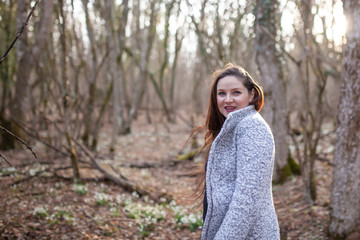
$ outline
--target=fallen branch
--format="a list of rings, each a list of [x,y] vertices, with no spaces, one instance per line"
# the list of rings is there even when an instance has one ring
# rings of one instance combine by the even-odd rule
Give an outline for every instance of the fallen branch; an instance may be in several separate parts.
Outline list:
[[[150,168],[169,167],[175,166],[180,163],[188,162],[193,160],[193,158],[188,158],[190,159],[180,159],[182,160],[176,159],[164,160],[160,162],[156,163],[150,163],[146,162],[140,163],[128,163],[120,164],[119,166],[123,167],[134,168],[143,169]]]
[[[80,182],[95,181],[107,180],[103,177],[82,177]],[[68,177],[62,176],[57,174],[55,170],[54,173],[54,177],[62,180],[68,181],[72,181],[73,179],[73,177]],[[71,165],[69,168],[68,166],[68,169],[72,169]]]
[[[103,167],[99,164],[97,162],[92,152],[86,148],[83,144],[75,140],[74,141],[89,158],[93,166],[103,174],[105,178],[117,184],[123,188],[127,191],[132,192],[136,192],[141,196],[146,196],[144,195],[150,196],[148,197],[156,202],[158,202],[160,198],[165,198],[169,203],[172,199],[172,196],[169,195],[165,193],[154,193],[156,192],[153,188],[151,192],[145,189],[139,185],[137,185],[129,180],[124,176],[119,173],[117,173],[118,177],[109,172]]]
[[[49,171],[49,169],[44,169],[46,170],[36,172],[35,174],[31,175],[28,176],[17,180],[9,184],[8,187],[13,186],[22,182],[28,181],[29,180],[45,172]]]
[[[326,163],[330,166],[334,167],[334,165],[331,161],[330,159],[323,157],[318,156],[317,160],[321,161],[322,162]]]
[[[23,178],[16,180],[8,185],[7,187],[10,187],[20,183],[23,182],[27,181],[35,177],[37,177],[43,173],[49,172],[53,173],[53,176],[57,178],[60,178],[66,180],[70,180],[73,178],[69,178],[61,176],[57,174],[57,171],[61,170],[65,170],[73,168],[70,166],[63,166],[65,167],[60,167],[52,169],[51,168],[47,168],[43,170],[39,171],[32,175],[23,174],[25,175]],[[105,178],[82,178],[81,180],[85,181],[92,180],[102,180]],[[95,168],[85,166],[85,167],[82,168],[89,168],[93,169]]]
[[[22,33],[29,20],[32,15],[34,11],[36,6],[40,0],[37,0],[31,10],[26,19],[26,20],[19,29],[14,40],[13,41],[3,56],[0,60],[0,65],[13,47],[18,39]]]
[[[289,219],[290,217],[295,218],[298,214],[302,214],[302,212],[307,210],[309,209],[311,210],[312,205],[306,205],[302,207],[302,208],[294,210],[294,211],[288,214],[284,217],[281,218],[284,219]]]

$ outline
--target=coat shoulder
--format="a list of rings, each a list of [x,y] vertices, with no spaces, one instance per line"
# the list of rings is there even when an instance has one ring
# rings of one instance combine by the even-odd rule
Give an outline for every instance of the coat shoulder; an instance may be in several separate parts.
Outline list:
[[[251,133],[253,133],[260,132],[264,134],[269,134],[272,138],[272,134],[270,126],[268,124],[259,113],[255,112],[257,113],[248,116],[241,121],[238,122],[235,129],[236,133],[240,133],[244,131]]]

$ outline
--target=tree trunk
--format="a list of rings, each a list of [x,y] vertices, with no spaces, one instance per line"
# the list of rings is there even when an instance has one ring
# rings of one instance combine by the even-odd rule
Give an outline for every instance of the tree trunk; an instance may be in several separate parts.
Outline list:
[[[26,123],[26,116],[29,105],[28,103],[29,99],[29,83],[32,69],[33,69],[46,43],[50,30],[53,6],[54,5],[53,1],[44,1],[42,8],[43,9],[39,23],[39,31],[36,35],[33,47],[29,47],[28,36],[28,30],[25,28],[17,43],[17,53],[18,67],[14,98],[10,106],[11,118],[18,123]],[[21,26],[25,22],[29,5],[27,0],[17,0],[17,27]],[[23,139],[27,139],[15,122],[13,121],[11,131]]]
[[[275,159],[273,178],[274,182],[284,181],[287,176],[286,171],[287,167],[288,149],[287,135],[288,131],[286,99],[286,89],[281,62],[275,46],[276,42],[273,36],[276,36],[278,27],[276,24],[277,20],[276,17],[278,5],[278,0],[266,1],[257,0],[256,7],[256,51],[256,61],[260,71],[264,88],[265,102],[263,113],[264,117],[269,124],[274,134],[276,154]]]
[[[15,93],[14,98],[10,107],[11,118],[17,121],[22,123],[26,122],[26,118],[25,118],[28,107],[29,84],[29,80],[30,72],[35,62],[31,59],[32,55],[28,47],[28,30],[26,27],[23,32],[18,41],[16,50],[18,65],[18,70],[16,82],[15,87]],[[23,0],[17,0],[17,24],[18,28],[24,23],[27,16],[28,7],[27,1]],[[24,135],[16,124],[12,123],[11,131],[18,136],[25,140],[26,140]]]
[[[118,58],[121,63],[121,58],[120,51],[122,51],[121,48],[119,52],[119,42],[118,36],[115,31],[115,8],[113,0],[106,2],[104,14],[107,38],[107,43],[110,51],[109,55],[108,64],[108,68],[110,77],[113,82],[113,126],[112,139],[111,143],[110,150],[113,151],[116,143],[116,138],[119,133],[123,131],[124,123],[125,123],[124,116],[124,96],[123,91],[122,77],[121,67],[118,68]]]
[[[63,0],[59,0],[59,13],[60,33],[61,55],[61,77],[63,89],[63,97],[62,101],[64,110],[63,117],[64,124],[65,136],[68,146],[70,153],[70,158],[73,170],[73,176],[74,182],[78,182],[80,179],[80,174],[78,161],[78,157],[74,143],[72,137],[70,133],[69,124],[69,119],[71,115],[68,111],[70,96],[69,97],[70,89],[70,82],[68,78],[67,71],[67,55],[66,32],[66,17],[64,13],[64,5]]]
[[[360,10],[359,1],[343,0],[344,11],[348,21],[346,37],[347,41],[345,48],[345,61],[343,79],[341,90],[341,97],[339,107],[338,123],[334,159],[334,164],[333,181],[330,204],[331,208],[330,217],[331,215],[330,232],[331,236],[337,239],[344,238],[353,231],[358,229],[360,222],[360,120],[360,45]]]
[[[89,14],[88,5],[88,0],[82,0],[85,16],[87,31],[90,44],[90,53],[91,65],[90,69],[88,97],[89,97],[85,114],[84,121],[85,129],[82,138],[84,142],[88,147],[91,139],[89,139],[92,132],[92,126],[95,107],[96,90],[97,70],[98,72],[97,63],[97,59],[96,42],[93,28]]]
[[[5,110],[6,106],[9,106],[9,102],[11,95],[11,88],[10,90],[11,80],[13,78],[15,62],[15,54],[10,53],[7,57],[6,61],[2,62],[2,66],[0,69],[0,79],[2,86],[1,100],[0,107],[0,115],[5,116]],[[2,32],[8,33],[5,37],[5,41],[0,48],[0,53],[4,53],[13,40],[11,33],[16,29],[12,25],[13,20],[15,16],[14,16],[13,12],[15,1],[10,1],[7,7],[6,3],[3,9],[4,13],[2,14],[2,18],[1,23],[4,24],[4,28]],[[0,144],[1,146],[1,139]]]
[[[173,117],[173,121],[174,119],[176,122],[176,115],[174,111],[175,107],[176,108],[174,100],[175,96],[175,87],[176,71],[178,58],[179,54],[182,44],[184,37],[182,34],[183,33],[179,33],[179,28],[176,32],[175,37],[175,54],[172,66],[171,78],[170,91],[170,106]]]

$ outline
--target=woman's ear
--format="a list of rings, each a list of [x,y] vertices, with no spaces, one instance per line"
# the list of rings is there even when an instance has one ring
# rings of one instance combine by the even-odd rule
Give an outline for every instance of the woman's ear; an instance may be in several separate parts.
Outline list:
[[[250,93],[249,99],[249,103],[253,101],[255,96],[255,89],[252,89]]]

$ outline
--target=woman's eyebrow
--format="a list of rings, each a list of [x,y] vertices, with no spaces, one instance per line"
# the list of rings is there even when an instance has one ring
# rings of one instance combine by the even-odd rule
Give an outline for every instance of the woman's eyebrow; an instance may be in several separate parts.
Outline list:
[[[231,88],[233,89],[228,89],[231,90],[241,90],[241,88]],[[217,91],[226,91],[223,89],[217,89]]]

